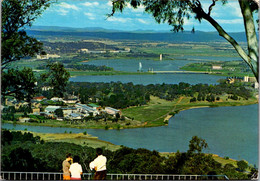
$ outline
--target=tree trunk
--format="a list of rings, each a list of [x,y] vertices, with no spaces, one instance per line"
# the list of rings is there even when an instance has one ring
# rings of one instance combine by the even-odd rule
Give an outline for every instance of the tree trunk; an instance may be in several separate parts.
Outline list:
[[[254,70],[257,74],[254,75],[257,76],[257,80],[258,78],[259,67],[258,65],[258,43],[256,35],[255,27],[252,12],[249,5],[249,1],[245,0],[239,0],[240,8],[241,8],[241,12],[243,16],[245,29],[247,39],[248,47],[248,54],[251,59],[251,63]]]
[[[204,20],[205,19],[206,20],[218,31],[219,35],[226,39],[227,41],[231,43],[231,44],[235,49],[239,55],[248,65],[251,69],[255,76],[258,83],[258,46],[256,37],[255,30],[250,30],[247,28],[251,28],[251,27],[253,23],[253,29],[255,29],[254,26],[254,22],[250,20],[245,19],[244,21],[246,25],[245,25],[247,37],[249,38],[248,43],[248,47],[250,50],[251,54],[248,55],[236,41],[226,32],[225,31],[211,16],[207,14],[201,9],[200,12]],[[249,19],[250,19],[248,13],[249,15],[248,9],[246,11],[247,16],[245,16]],[[243,2],[247,2],[247,3],[244,4],[248,4],[248,0],[241,0]],[[243,8],[243,11],[241,6],[242,15],[244,10]],[[252,18],[252,14],[251,10],[250,10],[251,14],[251,18]],[[249,4],[247,8],[251,9],[249,8]],[[255,35],[255,39],[254,37]],[[256,42],[256,46],[255,44]],[[252,57],[251,55],[252,53]]]

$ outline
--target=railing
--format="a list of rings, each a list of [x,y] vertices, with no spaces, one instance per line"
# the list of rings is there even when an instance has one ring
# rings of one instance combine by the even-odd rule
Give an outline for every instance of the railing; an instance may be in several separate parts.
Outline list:
[[[107,180],[217,180],[215,179],[224,180],[229,180],[229,178],[225,175],[176,175],[156,174],[114,174],[108,173],[106,179]],[[1,176],[0,180],[63,180],[63,175],[62,173],[50,172],[15,172],[1,171]],[[93,174],[91,173],[83,173],[82,178],[82,180],[92,180],[93,178]]]

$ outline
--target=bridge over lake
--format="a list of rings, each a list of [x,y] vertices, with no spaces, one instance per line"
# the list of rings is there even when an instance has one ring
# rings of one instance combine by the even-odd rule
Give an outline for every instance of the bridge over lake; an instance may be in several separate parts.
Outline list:
[[[211,72],[205,71],[149,71],[150,73],[159,74],[211,74]]]

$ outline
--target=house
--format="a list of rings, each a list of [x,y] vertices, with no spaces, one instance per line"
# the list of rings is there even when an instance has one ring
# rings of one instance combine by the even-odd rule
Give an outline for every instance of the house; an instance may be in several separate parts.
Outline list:
[[[32,102],[32,106],[36,108],[41,108],[42,107],[41,103],[40,103],[33,101]]]
[[[58,101],[56,102],[60,101],[64,101],[63,100],[62,98],[54,97],[50,99],[53,101]]]
[[[69,96],[65,99],[63,99],[63,102],[67,104],[74,104],[78,102],[79,102],[79,98],[76,96]]]
[[[32,113],[36,115],[40,115],[40,108],[32,108]]]
[[[44,96],[40,96],[36,97],[33,97],[33,100],[38,101],[42,101],[44,99],[48,99]]]
[[[13,106],[17,103],[19,102],[15,99],[6,98],[5,101],[5,105],[8,106]]]
[[[24,122],[29,122],[30,118],[28,117],[19,117],[19,122],[26,123]]]
[[[15,106],[15,109],[19,109],[21,107],[30,105],[28,104],[30,103],[23,101],[19,101],[21,102],[17,102],[14,106]]]
[[[121,116],[121,111],[110,107],[105,107],[105,112],[111,115],[116,115],[118,112]]]
[[[54,113],[55,111],[56,110],[61,108],[61,106],[48,106],[45,108],[45,112],[48,113]]]

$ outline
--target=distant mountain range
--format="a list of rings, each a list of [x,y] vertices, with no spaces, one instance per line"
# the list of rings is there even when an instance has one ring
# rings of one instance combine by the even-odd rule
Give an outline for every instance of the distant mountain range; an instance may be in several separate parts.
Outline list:
[[[223,38],[216,32],[209,32],[195,31],[195,33],[191,33],[190,31],[187,31],[176,33],[169,31],[155,31],[151,30],[123,31],[110,29],[98,28],[100,27],[82,28],[61,27],[53,26],[35,26],[26,29],[27,35],[38,36],[74,36],[87,38],[94,39],[98,39],[103,38],[101,39],[122,40],[146,40],[151,41],[178,42],[210,42],[227,41]],[[229,33],[236,41],[241,42],[246,42],[246,37],[244,32],[239,32],[235,33]]]

